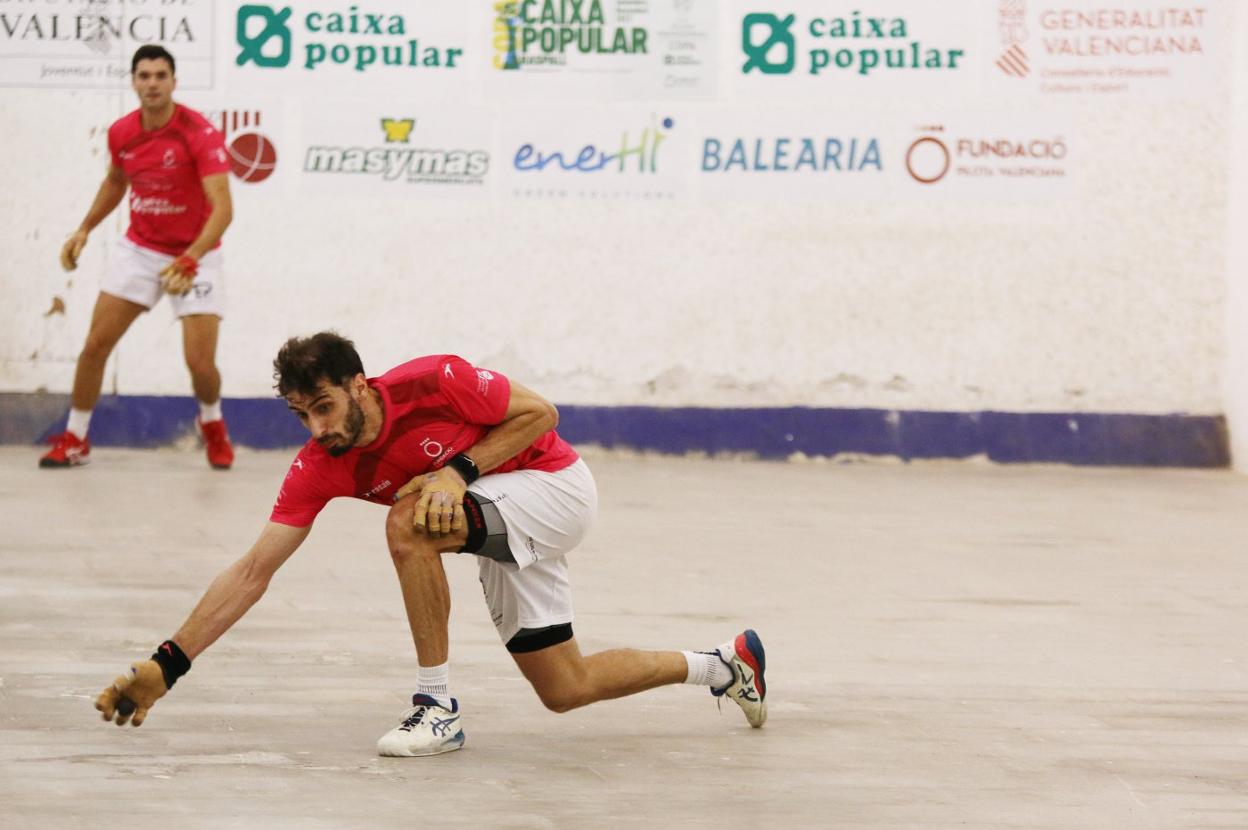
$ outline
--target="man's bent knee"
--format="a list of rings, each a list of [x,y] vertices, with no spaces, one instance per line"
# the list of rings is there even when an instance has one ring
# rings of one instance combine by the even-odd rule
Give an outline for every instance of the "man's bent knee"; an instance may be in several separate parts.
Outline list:
[[[536,676],[529,674],[534,689],[545,707],[556,713],[564,713],[589,704],[597,699],[589,685],[589,678],[584,672],[573,670],[560,672],[550,680],[538,680]],[[506,644],[507,650],[514,655],[535,653],[570,641],[574,635],[570,622],[537,628],[521,628]],[[541,673],[547,678],[551,674]]]
[[[434,536],[418,531],[413,524],[415,506],[419,499],[414,494],[406,497],[390,508],[386,522],[386,535],[391,555],[396,561],[416,556],[438,556],[443,553],[457,552],[462,548],[467,534],[463,531]]]
[[[560,688],[556,690],[537,690],[539,698],[545,707],[552,712],[562,714],[584,706],[594,701],[593,697],[578,689],[572,688]]]
[[[427,540],[416,532],[413,526],[413,517],[416,501],[415,497],[408,497],[401,500],[389,509],[385,527],[387,540],[390,544],[392,555],[399,548],[410,548],[416,546]]]

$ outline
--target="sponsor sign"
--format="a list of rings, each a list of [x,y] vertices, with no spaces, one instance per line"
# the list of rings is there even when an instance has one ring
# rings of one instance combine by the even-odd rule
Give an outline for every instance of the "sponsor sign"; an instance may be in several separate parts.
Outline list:
[[[847,197],[868,198],[885,191],[889,174],[897,166],[896,145],[886,126],[868,119],[831,113],[813,117],[810,112],[791,110],[762,111],[754,109],[711,112],[698,119],[694,149],[697,184],[700,197],[717,201],[745,196],[789,200],[796,198],[831,199]]]
[[[973,63],[979,40],[966,22],[966,15],[946,4],[900,0],[889,0],[865,5],[839,0],[793,0],[744,7],[737,32],[734,84],[742,94],[759,96],[824,97],[835,94],[881,92],[927,95],[975,73]]]
[[[908,121],[898,114],[850,115],[831,112],[819,117],[793,109],[761,110],[753,108],[707,114],[696,127],[695,157],[698,196],[706,200],[775,199],[785,201],[799,199],[873,202],[912,198],[1012,199],[1054,196],[1071,193],[1082,143],[1073,138],[1069,122],[1045,116],[966,112],[950,113],[941,119]]]
[[[718,6],[714,0],[479,0],[488,10],[492,23],[489,42],[491,72],[487,77],[488,91],[499,99],[564,97],[628,99],[707,99],[715,94]]]
[[[1037,93],[1052,96],[1090,95],[1107,97],[1177,95],[1192,99],[1222,89],[1215,71],[1229,24],[1225,8],[1217,4],[1169,3],[1146,0],[1040,2],[1036,0],[997,0],[991,12],[995,35],[993,63],[989,73],[1001,91]]]
[[[903,169],[910,183],[921,189],[976,196],[1055,196],[1069,194],[1073,190],[1075,166],[1079,158],[1080,142],[1073,140],[1069,123],[1058,125],[1052,119],[960,115],[914,128],[904,147]]]
[[[373,107],[343,105],[317,107],[303,127],[304,141],[297,158],[290,162],[300,166],[301,188],[314,192],[445,196],[457,194],[474,195],[481,194],[494,166],[490,145],[490,120],[486,111],[439,109],[435,112],[397,107],[388,111]]]
[[[0,86],[116,89],[130,84],[130,61],[135,50],[144,44],[163,45],[175,58],[179,90],[211,89],[213,82],[215,0],[21,0],[7,0],[0,4]]]
[[[671,112],[641,108],[614,108],[608,111],[586,112],[570,115],[568,111],[529,110],[510,114],[500,122],[501,141],[500,174],[505,191],[512,197],[549,199],[672,200],[683,194],[688,180],[687,153],[687,126],[682,134],[682,117]]]
[[[410,89],[417,85],[422,92],[448,95],[459,85],[466,62],[468,15],[450,5],[417,4],[400,0],[328,0],[324,2],[241,3],[230,21],[234,57],[231,70],[244,83],[262,82],[285,86],[301,86],[311,91],[332,84],[358,89],[362,83],[376,89],[380,83]]]
[[[281,173],[290,163],[284,123],[284,107],[280,101],[270,99],[260,100],[250,97],[232,97],[190,95],[177,99],[199,112],[222,133],[232,179],[246,191],[257,185],[263,185],[263,190],[270,190],[278,180],[289,178]]]

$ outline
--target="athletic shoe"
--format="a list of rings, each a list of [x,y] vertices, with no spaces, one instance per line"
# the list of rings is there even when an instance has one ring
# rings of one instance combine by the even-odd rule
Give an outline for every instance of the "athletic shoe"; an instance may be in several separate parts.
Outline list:
[[[457,700],[451,697],[449,709],[442,705],[432,696],[417,693],[412,698],[413,707],[405,712],[399,726],[386,733],[377,742],[378,753],[383,756],[408,757],[433,755],[461,749],[464,742],[460,708]]]
[[[727,696],[741,707],[750,725],[755,728],[761,727],[767,719],[766,688],[764,680],[765,666],[765,652],[760,639],[754,630],[747,629],[730,643],[715,650],[720,658],[732,671],[734,680],[720,689],[712,689],[712,694],[717,697]]]
[[[205,444],[207,457],[210,464],[214,469],[229,470],[234,459],[234,452],[230,443],[224,420],[219,420],[203,422],[197,417],[195,421],[195,425]]]
[[[90,444],[89,439],[79,439],[73,432],[66,431],[60,434],[52,436],[47,440],[53,445],[51,450],[41,457],[38,465],[42,468],[62,468],[82,465],[89,462]]]

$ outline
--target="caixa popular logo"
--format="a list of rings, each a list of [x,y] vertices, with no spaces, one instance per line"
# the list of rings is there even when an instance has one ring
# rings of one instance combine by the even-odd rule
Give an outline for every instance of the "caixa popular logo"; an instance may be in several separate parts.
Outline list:
[[[646,55],[648,51],[648,30],[643,27],[627,25],[616,25],[606,16],[602,0],[499,0],[493,3],[494,21],[494,68],[504,70],[516,70],[526,66],[560,66],[566,64],[569,55],[601,56],[606,55]]]
[[[348,71],[362,72],[376,70],[457,69],[463,52],[462,48],[441,46],[422,40],[406,15],[373,11],[353,4],[344,8],[275,7],[249,3],[238,8],[236,20],[237,64],[273,69],[285,68],[293,64],[307,71],[339,66]]]
[[[658,172],[661,146],[675,123],[673,118],[652,116],[650,124],[620,132],[618,142],[609,140],[602,144],[573,142],[565,146],[552,147],[534,142],[525,142],[517,150],[513,158],[513,168],[523,173],[540,173],[546,171],[562,171],[579,174],[628,173],[652,174]]]
[[[248,183],[259,183],[269,178],[276,169],[278,156],[275,144],[268,136],[261,132],[263,115],[261,110],[224,109],[204,111],[204,116],[218,127],[224,137],[231,171],[236,178]]]
[[[745,58],[741,72],[781,75],[799,71],[818,76],[850,73],[862,76],[872,76],[890,70],[959,70],[966,50],[945,45],[933,45],[918,38],[912,21],[903,17],[872,17],[853,11],[849,17],[814,17],[801,21],[796,14],[750,13],[743,16],[741,45]]]
[[[1022,133],[990,134],[969,131],[953,134],[942,125],[932,125],[920,129],[921,135],[912,141],[906,151],[905,166],[910,178],[921,185],[933,185],[951,178],[1004,179],[1019,181],[1065,179],[1069,173],[1069,148],[1063,136]]]

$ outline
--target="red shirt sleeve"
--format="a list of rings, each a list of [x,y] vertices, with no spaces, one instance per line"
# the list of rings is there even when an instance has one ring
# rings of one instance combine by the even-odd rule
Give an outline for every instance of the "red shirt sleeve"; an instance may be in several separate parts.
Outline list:
[[[117,134],[117,128],[115,125],[108,130],[108,148],[112,165],[122,170],[123,166],[119,153],[120,149]]]
[[[478,368],[459,357],[448,356],[444,361],[439,374],[439,390],[455,412],[467,423],[494,425],[503,421],[510,399],[510,384],[508,379],[499,372]]]
[[[230,166],[224,144],[224,138],[221,132],[209,126],[201,129],[191,145],[194,162],[199,178],[229,172]]]
[[[318,484],[322,477],[318,474],[314,460],[307,456],[306,449],[301,451],[293,462],[281,486],[270,517],[270,521],[294,527],[306,527],[312,524],[315,518],[331,498]]]

